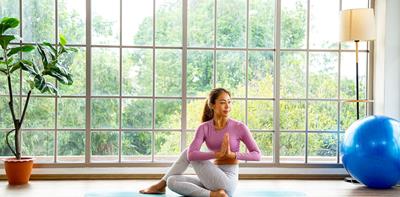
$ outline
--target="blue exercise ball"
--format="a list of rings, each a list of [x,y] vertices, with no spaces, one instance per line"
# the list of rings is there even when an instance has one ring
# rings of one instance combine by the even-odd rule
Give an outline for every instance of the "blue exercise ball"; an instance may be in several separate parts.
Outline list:
[[[341,146],[342,163],[351,176],[368,187],[373,188],[381,188],[379,189],[389,188],[400,182],[400,122],[384,116],[371,116],[355,122],[346,130],[344,141]]]

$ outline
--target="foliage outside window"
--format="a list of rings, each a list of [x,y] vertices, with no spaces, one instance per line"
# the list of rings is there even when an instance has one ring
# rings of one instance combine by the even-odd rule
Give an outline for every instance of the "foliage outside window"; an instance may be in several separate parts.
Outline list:
[[[153,1],[109,0],[91,0],[91,11],[86,7],[86,0],[23,0],[21,6],[13,0],[0,0],[0,17],[7,16],[20,18],[23,24],[19,32],[24,41],[13,45],[46,41],[54,44],[58,33],[65,34],[72,46],[79,49],[72,61],[71,69],[74,75],[74,87],[60,87],[63,97],[57,98],[48,94],[33,93],[31,105],[36,105],[27,114],[23,132],[23,154],[35,156],[38,163],[118,163],[157,162],[172,161],[188,145],[199,122],[204,99],[210,89],[214,87],[227,87],[233,94],[233,106],[232,117],[242,121],[248,125],[263,153],[262,161],[270,164],[278,153],[280,163],[339,163],[338,150],[345,130],[355,119],[355,104],[340,101],[355,98],[354,43],[338,44],[335,30],[339,10],[357,7],[369,7],[368,0],[213,0],[157,0]],[[362,43],[360,49],[361,94],[365,99],[367,94],[367,69],[369,52],[366,44]],[[4,139],[5,132],[12,126],[6,110],[0,110],[0,138]],[[6,97],[8,93],[4,81],[0,81],[0,109],[7,109]],[[20,85],[15,90],[15,104],[19,105],[27,95],[26,87]],[[0,140],[0,157],[11,156],[4,142]],[[26,76],[16,72],[11,80],[18,85]],[[367,114],[367,105],[361,103],[363,116]],[[275,150],[275,140],[279,140],[279,148]],[[86,34],[88,28],[91,34]]]

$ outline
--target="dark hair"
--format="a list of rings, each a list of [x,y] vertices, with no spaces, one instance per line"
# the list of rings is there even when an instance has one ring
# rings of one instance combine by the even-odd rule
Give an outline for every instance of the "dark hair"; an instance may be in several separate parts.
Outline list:
[[[223,88],[215,88],[210,91],[210,92],[207,99],[206,99],[204,107],[201,121],[204,122],[211,120],[213,117],[214,113],[211,107],[214,103],[215,104],[216,99],[223,93],[225,93],[231,96],[230,92],[227,90]]]

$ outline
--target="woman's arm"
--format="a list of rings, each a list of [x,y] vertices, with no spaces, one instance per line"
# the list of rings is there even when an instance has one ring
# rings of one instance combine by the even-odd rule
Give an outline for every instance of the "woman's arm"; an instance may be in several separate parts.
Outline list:
[[[236,152],[236,159],[241,160],[255,161],[259,161],[261,158],[261,153],[259,148],[251,134],[250,130],[244,124],[243,127],[243,133],[241,137],[241,141],[245,144],[248,150],[248,152],[244,153]]]
[[[199,127],[196,131],[195,137],[194,138],[188,150],[188,159],[189,161],[204,160],[214,159],[215,157],[215,153],[213,152],[201,152],[200,149],[202,145],[205,140],[205,136],[204,127]]]

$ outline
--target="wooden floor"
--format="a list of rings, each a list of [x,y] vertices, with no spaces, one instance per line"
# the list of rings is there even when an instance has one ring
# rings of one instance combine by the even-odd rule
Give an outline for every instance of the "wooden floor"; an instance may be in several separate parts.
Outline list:
[[[0,181],[0,196],[3,197],[51,196],[58,196],[62,197],[67,196],[71,196],[75,197],[82,196],[87,192],[110,191],[136,191],[150,184],[155,182],[155,180],[78,180],[74,181],[32,181],[28,184],[23,186],[9,186],[6,181]],[[351,197],[384,196],[393,196],[400,197],[400,187],[395,187],[391,189],[383,190],[376,190],[370,189],[358,184],[353,184],[338,180],[241,180],[238,187],[247,189],[256,188],[263,188],[268,190],[277,191],[281,190],[288,191],[302,192],[309,196],[334,197],[353,196]]]

